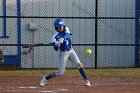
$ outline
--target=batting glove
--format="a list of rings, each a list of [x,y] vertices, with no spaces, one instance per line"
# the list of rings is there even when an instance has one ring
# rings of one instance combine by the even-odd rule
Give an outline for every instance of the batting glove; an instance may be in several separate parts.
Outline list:
[[[60,45],[64,42],[64,38],[60,38],[59,40],[55,42],[55,45],[59,47],[60,47]]]
[[[60,38],[58,41],[59,45],[60,44],[64,42],[64,38]]]

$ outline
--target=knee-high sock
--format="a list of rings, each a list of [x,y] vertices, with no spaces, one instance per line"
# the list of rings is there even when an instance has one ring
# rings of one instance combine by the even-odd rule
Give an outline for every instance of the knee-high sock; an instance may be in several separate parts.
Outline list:
[[[81,75],[84,79],[84,80],[88,80],[88,79],[84,70],[84,68],[80,68],[79,71]]]
[[[48,80],[54,77],[55,77],[55,72],[52,73],[45,77],[46,80]]]

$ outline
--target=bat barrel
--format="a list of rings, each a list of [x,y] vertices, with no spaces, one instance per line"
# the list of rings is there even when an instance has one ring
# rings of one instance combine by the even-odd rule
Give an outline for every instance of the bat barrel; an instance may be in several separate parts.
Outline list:
[[[46,44],[42,43],[38,43],[36,44],[27,44],[23,45],[23,48],[31,48],[40,46],[44,46]]]

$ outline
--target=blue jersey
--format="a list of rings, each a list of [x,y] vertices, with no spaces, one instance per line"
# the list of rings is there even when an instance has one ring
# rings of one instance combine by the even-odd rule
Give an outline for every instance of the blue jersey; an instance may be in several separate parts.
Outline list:
[[[52,37],[52,44],[54,48],[54,50],[58,51],[56,50],[65,51],[63,52],[68,51],[72,48],[72,46],[70,37],[70,33],[68,27],[65,27],[65,30],[61,32],[56,32]],[[61,47],[59,47],[54,43],[60,39],[60,38],[64,38],[64,42],[59,46]]]

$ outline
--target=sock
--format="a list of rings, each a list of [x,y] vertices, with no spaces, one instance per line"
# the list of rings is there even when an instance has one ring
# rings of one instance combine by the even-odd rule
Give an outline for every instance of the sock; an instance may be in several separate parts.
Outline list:
[[[46,80],[48,80],[54,77],[55,77],[55,72],[52,73],[45,77]]]
[[[88,79],[84,70],[84,68],[80,68],[79,71],[81,75],[84,79],[85,81],[88,80]]]

